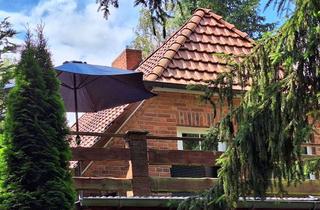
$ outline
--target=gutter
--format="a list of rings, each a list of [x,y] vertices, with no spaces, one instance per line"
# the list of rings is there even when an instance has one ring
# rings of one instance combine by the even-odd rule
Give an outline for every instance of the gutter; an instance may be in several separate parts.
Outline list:
[[[158,197],[154,198],[150,197],[83,197],[79,202],[80,206],[85,207],[169,207],[177,207],[180,202],[186,199],[186,197]]]
[[[199,85],[199,87],[196,87],[196,86],[192,89],[189,88],[190,85],[195,85],[193,84],[181,84],[173,83],[161,82],[157,81],[143,80],[144,84],[147,89],[154,89],[152,90],[159,89],[172,89],[170,92],[175,92],[173,91],[172,90],[182,90],[190,92],[188,93],[192,92],[200,94],[203,94],[204,92],[201,88],[201,87],[205,87],[205,85]],[[247,90],[239,90],[235,89],[237,90],[233,90],[235,94],[242,94]],[[218,89],[214,88],[213,91],[218,92]]]
[[[182,89],[186,90],[188,85],[184,84],[169,83],[156,81],[145,80],[143,81],[146,88],[152,88],[156,87],[163,88]]]
[[[159,207],[176,208],[180,202],[188,198],[189,197],[123,197],[120,196],[116,197],[83,197],[79,202],[80,206],[85,207],[141,207]],[[320,209],[320,201],[316,198],[305,198],[307,199],[299,198],[289,198],[285,199],[277,198],[270,198],[266,200],[254,200],[252,199],[244,201],[245,200],[240,200],[237,208],[254,209],[303,209]]]

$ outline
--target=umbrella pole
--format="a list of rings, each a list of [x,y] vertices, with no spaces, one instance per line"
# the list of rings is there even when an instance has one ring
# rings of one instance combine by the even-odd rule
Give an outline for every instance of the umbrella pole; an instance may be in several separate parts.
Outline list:
[[[77,93],[76,76],[77,75],[73,74],[74,94],[75,110],[76,126],[76,132],[79,132],[78,115],[78,106]],[[82,170],[82,161],[78,161],[78,176],[81,176]],[[79,146],[81,142],[80,136],[81,135],[77,134],[76,139],[76,144]],[[80,191],[79,194],[79,198],[80,200],[83,196],[83,191]]]
[[[75,107],[75,111],[76,127],[76,132],[79,132],[78,116],[78,106],[77,93],[76,76],[77,75],[73,74],[73,82],[74,86],[73,91],[74,89],[74,97]],[[80,145],[81,141],[79,134],[77,134],[76,139],[76,144],[79,145]]]

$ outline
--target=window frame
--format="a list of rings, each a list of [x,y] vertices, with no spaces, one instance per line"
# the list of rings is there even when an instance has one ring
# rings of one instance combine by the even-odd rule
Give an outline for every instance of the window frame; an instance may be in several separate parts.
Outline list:
[[[194,134],[198,134],[200,136],[202,134],[207,134],[209,132],[210,128],[204,127],[194,127],[178,126],[177,129],[177,137],[183,137],[181,136],[185,133]],[[219,142],[218,145],[218,151],[222,151],[222,152],[226,151],[226,143],[223,143]],[[179,150],[183,150],[183,142],[182,140],[178,140],[177,143],[177,149]]]
[[[305,150],[307,152],[303,154],[309,155],[313,155],[313,150],[311,146],[305,146]],[[316,178],[315,174],[311,173],[309,175],[308,173],[308,178],[306,179],[315,180]]]

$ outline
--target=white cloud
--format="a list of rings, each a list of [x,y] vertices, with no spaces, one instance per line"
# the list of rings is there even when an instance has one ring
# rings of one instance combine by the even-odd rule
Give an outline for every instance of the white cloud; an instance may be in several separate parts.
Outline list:
[[[66,60],[79,60],[86,61],[93,64],[110,65],[116,56],[129,44],[133,37],[133,29],[136,25],[138,20],[138,8],[133,8],[133,1],[120,0],[120,8],[116,9],[111,8],[111,14],[107,20],[104,19],[102,12],[97,12],[98,5],[95,2],[95,0],[83,0],[84,3],[90,2],[90,4],[85,4],[82,8],[79,4],[82,0],[42,0],[33,8],[29,11],[8,12],[0,9],[0,18],[9,17],[9,20],[17,31],[22,33],[12,41],[21,45],[26,24],[33,28],[41,22],[45,24],[45,34],[48,39],[48,44],[52,54],[52,58],[55,65],[59,65]],[[72,125],[75,121],[73,113],[67,113],[68,124]],[[17,55],[6,55],[14,59],[18,57]]]
[[[49,47],[52,53],[52,57],[55,65],[58,65],[67,60],[80,60],[95,64],[110,65],[113,59],[129,44],[133,37],[133,29],[137,22],[138,8],[133,8],[133,1],[121,0],[119,9],[115,9],[111,8],[111,14],[107,21],[104,19],[102,13],[97,11],[98,6],[94,0],[88,1],[91,3],[80,7],[78,3],[82,2],[78,0],[42,0],[34,7],[29,11],[7,12],[0,9],[0,17],[10,17],[9,20],[17,31],[23,32],[27,23],[31,28],[42,22],[45,24],[45,34],[48,40]]]

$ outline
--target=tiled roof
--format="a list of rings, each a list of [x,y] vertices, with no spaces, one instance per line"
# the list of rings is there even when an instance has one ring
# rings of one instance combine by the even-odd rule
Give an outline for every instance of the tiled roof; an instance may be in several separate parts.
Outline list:
[[[125,111],[128,106],[128,104],[120,106],[112,108],[111,108],[97,112],[87,113],[83,114],[79,119],[79,131],[99,132],[100,133],[105,132],[108,128],[113,122],[116,119]],[[82,136],[81,139],[80,147],[91,147],[100,139],[94,136]],[[70,146],[73,147],[77,147],[74,137],[70,142]],[[75,130],[75,126],[73,126],[71,130]]]
[[[214,53],[222,53],[236,55],[244,55],[249,53],[252,48],[254,43],[252,39],[248,38],[247,34],[236,29],[235,26],[223,20],[222,17],[217,15],[210,10],[206,9],[198,9],[185,25],[183,26],[175,33],[160,47],[152,54],[138,67],[137,71],[143,72],[146,80],[180,84],[201,83],[206,81],[215,79],[217,74],[228,70],[225,61]]]
[[[92,132],[97,132],[102,133],[107,131],[115,121],[116,120],[120,118],[120,116],[124,114],[125,110],[127,110],[129,105],[127,104],[125,105],[124,105],[108,109],[97,112],[87,113],[83,114],[79,119],[79,131]],[[75,140],[75,136],[73,136],[69,138],[70,147],[91,147],[97,143],[100,139],[99,137],[93,136],[81,136],[81,140],[80,145],[77,145]],[[70,161],[70,168],[75,168],[77,165],[77,161]],[[71,126],[71,130],[75,131],[75,125]]]
[[[247,34],[240,31],[231,24],[225,21],[219,16],[207,9],[198,9],[186,24],[177,31],[141,64],[136,71],[140,71],[144,73],[144,79],[154,81],[182,84],[196,83],[214,79],[218,73],[227,70],[224,62],[219,57],[212,55],[215,53],[226,53],[236,55],[248,54],[253,45],[253,40],[247,37]],[[128,105],[125,105],[105,110],[95,113],[86,113],[79,119],[80,131],[95,132],[103,132],[121,116],[125,114]],[[82,137],[81,146],[86,147],[90,147],[99,141],[98,137]],[[73,139],[70,146],[76,146]]]

